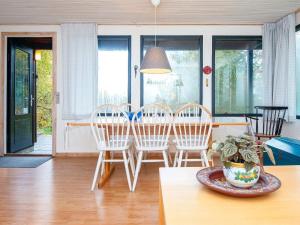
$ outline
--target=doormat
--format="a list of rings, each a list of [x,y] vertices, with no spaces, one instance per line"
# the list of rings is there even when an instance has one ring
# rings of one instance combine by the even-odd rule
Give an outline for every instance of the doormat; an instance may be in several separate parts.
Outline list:
[[[0,168],[35,168],[41,165],[46,162],[52,158],[51,156],[8,156],[3,156],[5,157],[0,157]]]

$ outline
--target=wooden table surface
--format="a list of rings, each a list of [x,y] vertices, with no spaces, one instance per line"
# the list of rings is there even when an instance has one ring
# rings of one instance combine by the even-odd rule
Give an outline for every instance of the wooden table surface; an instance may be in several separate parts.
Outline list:
[[[281,188],[275,192],[268,195],[255,198],[237,198],[228,196],[209,190],[198,182],[196,178],[196,173],[200,168],[191,167],[189,168],[160,168],[160,224],[173,225],[233,225],[300,225],[300,166],[274,166],[272,167],[265,167],[266,172],[272,173],[280,179],[282,183]]]

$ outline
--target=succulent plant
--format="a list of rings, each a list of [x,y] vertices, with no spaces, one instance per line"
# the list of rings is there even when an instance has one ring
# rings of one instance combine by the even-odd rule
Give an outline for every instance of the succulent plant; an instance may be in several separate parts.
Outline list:
[[[212,145],[212,149],[209,150],[208,155],[211,159],[212,154],[217,153],[219,154],[222,161],[225,167],[229,167],[231,162],[240,163],[244,163],[246,170],[250,170],[254,166],[260,164],[260,159],[259,154],[263,154],[263,152],[267,152],[268,155],[273,164],[275,164],[275,160],[272,151],[265,143],[261,142],[253,141],[252,137],[244,135],[245,136],[234,137],[236,136],[227,136],[225,142],[214,142]]]

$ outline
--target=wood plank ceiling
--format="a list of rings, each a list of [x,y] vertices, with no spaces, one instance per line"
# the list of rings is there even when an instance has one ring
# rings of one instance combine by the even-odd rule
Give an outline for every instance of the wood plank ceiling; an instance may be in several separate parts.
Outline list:
[[[0,0],[0,24],[58,24],[70,22],[96,22],[99,24],[153,24],[153,19],[154,9],[149,0]],[[161,0],[161,4],[158,9],[158,24],[261,24],[267,22],[273,22],[286,15],[300,8],[300,0]]]

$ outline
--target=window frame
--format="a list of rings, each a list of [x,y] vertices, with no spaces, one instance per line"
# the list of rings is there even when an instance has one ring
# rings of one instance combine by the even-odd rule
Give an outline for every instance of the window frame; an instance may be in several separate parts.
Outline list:
[[[300,24],[298,24],[295,28],[295,33],[300,32]],[[296,112],[296,119],[300,119],[300,115],[297,115],[297,110]],[[296,44],[297,44],[297,43],[296,42]],[[300,53],[299,52],[299,54],[300,54]],[[297,67],[297,64],[296,65]],[[299,66],[300,66],[300,65],[299,64]],[[297,77],[297,74],[296,75]],[[297,81],[296,80],[296,82],[297,82]],[[297,87],[296,86],[296,88],[297,88]],[[297,99],[297,96],[296,97]],[[296,101],[296,103],[297,103],[297,102]],[[297,109],[297,106],[296,107]]]
[[[215,98],[215,61],[216,41],[223,40],[260,40],[262,43],[262,36],[260,35],[245,35],[247,36],[241,35],[225,35],[227,36],[221,35],[213,35],[212,38],[212,115],[215,117],[235,117],[256,116],[260,116],[260,114],[252,113],[230,113],[226,114],[222,113],[216,113],[215,108],[215,103],[216,105]],[[250,59],[248,63],[249,69],[249,77],[248,75],[249,83],[249,88],[251,93],[252,93],[250,97],[249,95],[250,103],[251,101],[254,108],[253,101],[253,62],[253,53],[249,52]]]
[[[130,104],[131,104],[131,69],[132,47],[131,49],[132,43],[132,39],[131,35],[98,35],[97,38],[98,50],[99,52],[100,48],[99,42],[102,40],[112,40],[110,39],[119,40],[117,39],[122,40],[127,39],[128,43],[128,76],[127,95],[128,95],[127,99],[127,103]],[[98,56],[98,61],[99,59],[99,54]],[[98,66],[99,68],[99,65]],[[99,77],[99,74],[98,75]]]
[[[202,104],[203,100],[203,36],[201,35],[156,35],[157,38],[173,38],[173,40],[178,40],[186,38],[193,38],[198,39],[200,55],[199,59],[200,71],[199,85],[200,89],[199,98],[199,104]],[[140,107],[144,106],[144,74],[140,72]],[[155,38],[155,35],[141,35],[140,38],[140,64],[141,66],[144,55],[143,53],[144,41],[145,38]]]

